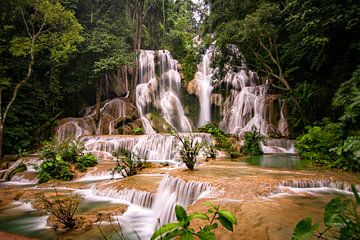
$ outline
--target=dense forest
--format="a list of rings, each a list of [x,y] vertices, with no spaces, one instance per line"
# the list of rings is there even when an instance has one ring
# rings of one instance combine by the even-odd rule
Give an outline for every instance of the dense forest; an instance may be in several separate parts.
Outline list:
[[[298,142],[298,147],[306,153],[310,146],[319,148],[309,158],[331,160],[331,155],[346,154],[358,158],[359,136],[360,93],[359,44],[360,9],[359,2],[354,0],[309,1],[231,0],[214,0],[194,2],[187,0],[129,0],[113,1],[91,0],[82,1],[72,0],[59,0],[29,1],[1,1],[1,58],[0,63],[1,83],[0,87],[1,107],[0,143],[3,147],[2,155],[27,151],[35,147],[42,141],[50,138],[57,119],[66,116],[77,116],[82,108],[104,100],[106,96],[101,93],[101,83],[121,65],[127,65],[132,68],[130,97],[134,98],[135,94],[137,57],[141,49],[168,49],[183,67],[183,88],[192,79],[201,56],[207,47],[215,43],[218,52],[212,64],[216,70],[213,77],[215,83],[221,79],[229,69],[239,71],[239,66],[255,71],[272,86],[273,91],[280,94],[288,105],[292,139],[305,133]],[[200,45],[193,42],[197,35],[202,39]],[[329,153],[335,146],[340,148]]]

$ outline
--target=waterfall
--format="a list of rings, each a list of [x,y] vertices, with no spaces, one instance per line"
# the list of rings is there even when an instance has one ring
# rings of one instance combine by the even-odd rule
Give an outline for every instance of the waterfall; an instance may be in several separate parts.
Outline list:
[[[267,136],[282,136],[287,133],[287,124],[283,109],[283,103],[276,94],[268,94],[269,86],[266,84],[259,84],[259,79],[256,73],[249,70],[242,70],[236,73],[232,72],[228,72],[224,80],[225,83],[231,88],[229,97],[225,101],[223,112],[223,118],[219,125],[226,132],[232,134],[243,135],[245,132],[250,131],[253,125],[259,130],[262,135]]]
[[[181,79],[177,67],[177,61],[172,58],[169,51],[165,50],[154,51],[148,50],[141,50],[139,61],[139,66],[138,81],[136,89],[136,103],[144,128],[146,134],[151,134],[156,133],[152,128],[150,123],[146,116],[149,113],[157,112],[161,114],[168,123],[178,131],[183,132],[189,132],[191,129],[191,125],[189,121],[186,117],[184,111],[180,98]]]
[[[302,188],[302,189],[317,188],[329,188],[347,191],[347,192],[351,192],[351,185],[345,182],[340,181],[324,180],[314,180],[310,179],[308,180],[288,180],[280,182],[279,185],[281,187]],[[360,185],[355,185],[357,192],[360,192]]]
[[[127,136],[92,136],[84,137],[82,140],[87,151],[91,152],[99,158],[112,158],[112,153],[119,148],[125,148],[134,152],[138,156],[143,159],[150,160],[163,160],[161,161],[169,160],[171,161],[176,160],[176,149],[178,146],[178,141],[175,137],[171,135],[157,134],[151,135]],[[208,142],[212,142],[210,135],[205,133],[198,133],[193,135],[193,137],[198,139],[200,143],[203,141]]]
[[[195,75],[196,85],[197,85],[196,90],[196,94],[199,98],[200,106],[199,118],[197,126],[199,127],[207,123],[211,122],[211,95],[213,88],[211,82],[212,74],[212,70],[210,67],[211,59],[214,51],[214,47],[210,47],[204,55],[203,55],[201,63],[197,67],[197,71]]]
[[[121,216],[118,219],[124,228],[124,231],[128,239],[138,239],[145,240],[149,239],[154,230],[161,225],[171,222],[175,220],[175,205],[179,204],[186,208],[188,206],[211,190],[211,185],[207,183],[195,182],[194,181],[186,182],[180,179],[169,176],[166,176],[161,182],[156,194],[151,208],[141,208],[136,205],[131,205],[125,213]]]
[[[106,197],[124,200],[141,207],[150,208],[152,205],[154,197],[155,194],[150,192],[141,191],[134,189],[123,189],[119,190],[114,187],[108,187],[100,189],[97,189],[94,185],[93,187],[92,185],[91,190],[94,195],[102,197]]]
[[[74,137],[78,139],[82,136],[98,134],[116,134],[116,124],[127,116],[127,109],[131,109],[131,106],[129,106],[129,100],[120,98],[116,98],[105,102],[100,109],[100,116],[99,124],[96,124],[95,118],[96,116],[96,110],[95,106],[89,107],[84,109],[81,113],[83,117],[75,118],[67,118],[60,120],[59,125],[56,130],[56,135],[60,141],[66,140],[66,139]]]
[[[274,138],[266,138],[263,144],[262,142],[261,145],[262,150],[265,154],[282,153],[295,154],[296,152],[294,145],[295,142],[296,141],[283,138],[278,138],[280,139]]]

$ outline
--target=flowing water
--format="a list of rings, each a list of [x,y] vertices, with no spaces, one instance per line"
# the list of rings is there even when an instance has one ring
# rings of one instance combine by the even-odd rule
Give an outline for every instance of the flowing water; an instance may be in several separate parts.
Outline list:
[[[176,168],[171,171],[165,170],[172,175],[154,174],[143,174],[123,179],[112,180],[97,177],[108,174],[102,170],[109,167],[103,161],[93,172],[93,180],[91,175],[86,176],[88,181],[74,181],[58,186],[58,191],[78,193],[83,199],[79,208],[78,214],[88,214],[92,212],[101,212],[123,206],[127,209],[124,214],[112,217],[114,224],[118,221],[129,239],[148,239],[155,229],[160,225],[174,220],[174,207],[176,203],[188,207],[188,211],[207,211],[202,202],[209,201],[220,205],[222,209],[229,209],[237,216],[239,224],[232,234],[222,230],[216,231],[217,239],[289,239],[297,221],[306,216],[311,216],[316,220],[321,220],[325,205],[332,198],[339,195],[345,197],[350,195],[350,184],[359,183],[355,176],[333,172],[318,172],[306,170],[293,170],[298,168],[302,169],[302,164],[296,155],[264,155],[260,161],[252,162],[255,166],[243,161],[217,160],[208,162],[194,171],[186,171],[182,168]],[[80,239],[96,239],[98,232],[96,228],[82,233],[81,237],[75,233],[59,234],[50,229],[45,227],[47,216],[40,211],[34,210],[30,205],[17,202],[9,205],[3,205],[0,209],[0,230],[13,232],[44,239],[65,238],[71,236]],[[22,191],[49,192],[53,188],[40,185],[38,187],[18,186],[13,191]],[[107,236],[114,235],[113,229],[107,225],[102,225]],[[15,188],[2,184],[0,187],[5,190]],[[201,222],[194,221],[194,227],[201,226]],[[165,171],[161,169],[148,169],[156,172]]]

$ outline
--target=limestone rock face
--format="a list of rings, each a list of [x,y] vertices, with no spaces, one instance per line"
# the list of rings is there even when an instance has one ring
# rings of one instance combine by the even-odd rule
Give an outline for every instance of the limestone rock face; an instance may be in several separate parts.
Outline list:
[[[190,81],[187,86],[187,92],[190,94],[196,94],[197,92],[198,84],[197,86],[197,82],[194,78],[194,80]]]
[[[125,97],[128,93],[130,86],[129,82],[130,83],[132,71],[132,67],[125,65],[120,65],[117,70],[111,74],[107,74],[102,82],[103,83],[102,90],[102,95],[106,97],[108,99],[115,97]]]

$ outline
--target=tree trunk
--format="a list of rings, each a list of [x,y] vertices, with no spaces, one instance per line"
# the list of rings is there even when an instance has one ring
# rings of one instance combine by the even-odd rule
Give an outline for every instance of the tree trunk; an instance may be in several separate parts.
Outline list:
[[[0,163],[2,163],[3,157],[3,128],[4,130],[3,125],[3,124],[4,123],[0,122]]]

